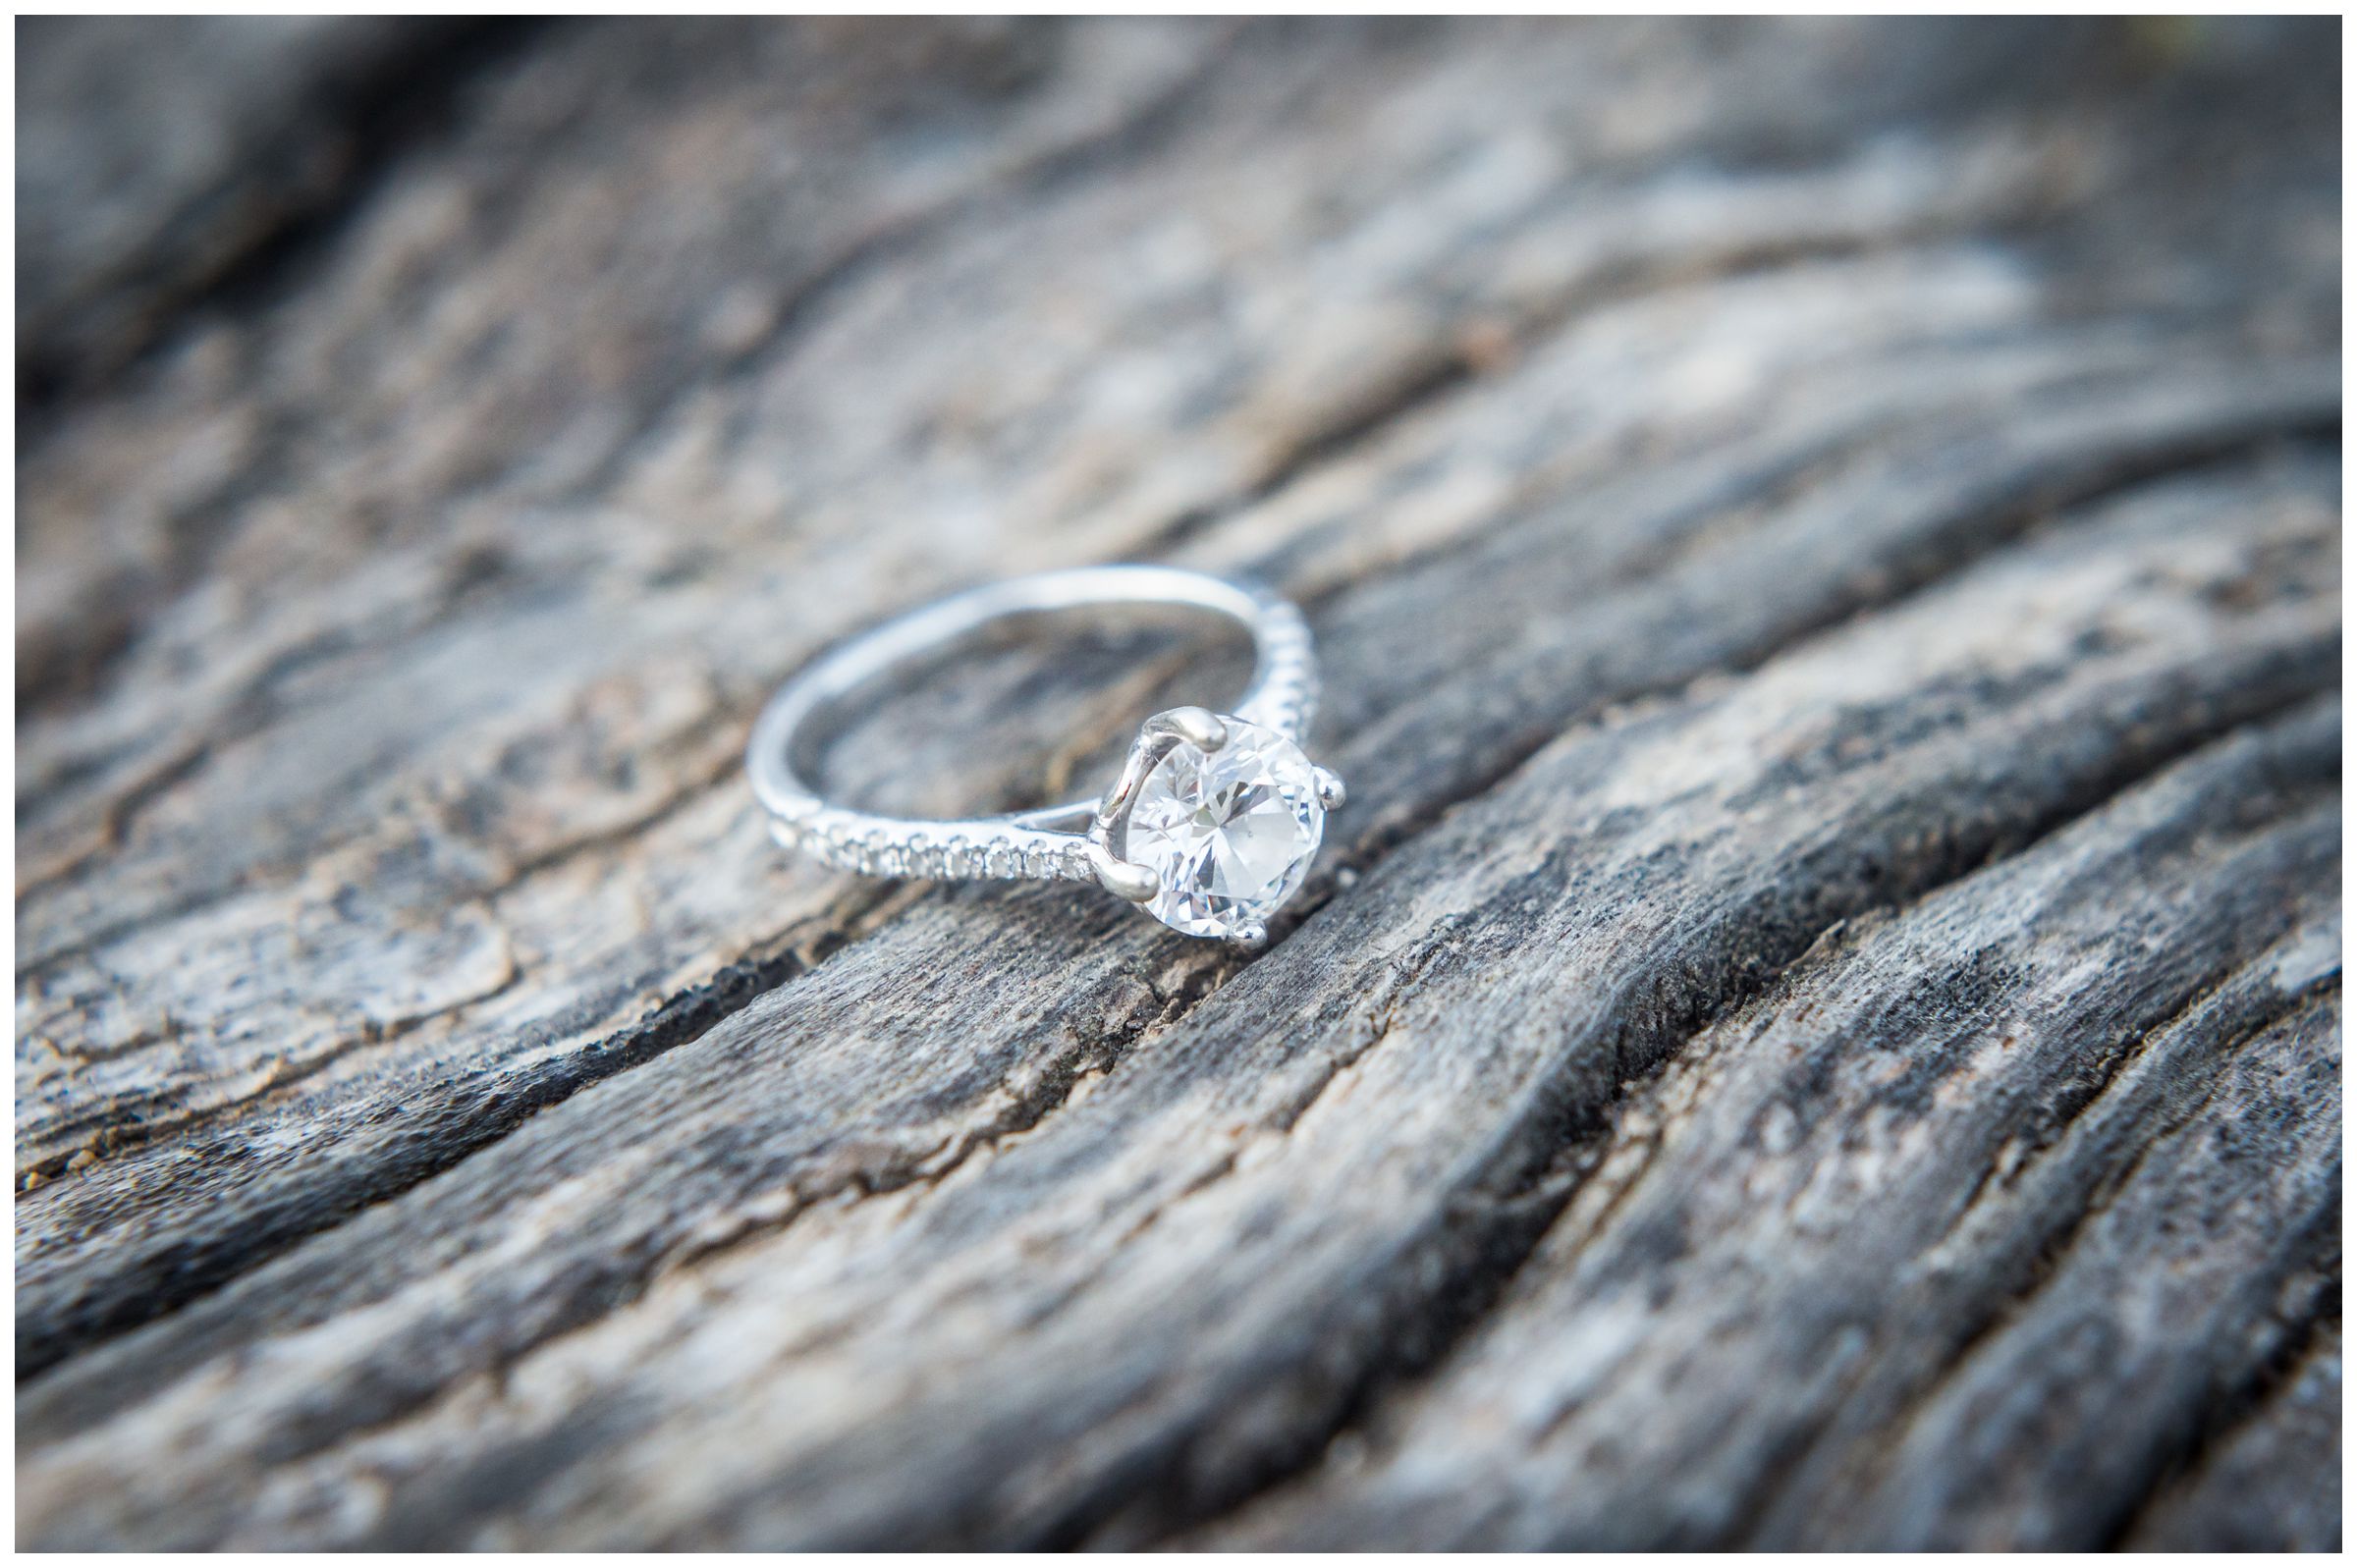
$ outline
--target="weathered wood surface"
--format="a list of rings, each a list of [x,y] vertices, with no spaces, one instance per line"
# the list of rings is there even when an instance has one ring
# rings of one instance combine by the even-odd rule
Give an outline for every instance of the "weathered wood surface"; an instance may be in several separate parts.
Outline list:
[[[18,27],[18,351],[20,394],[38,409],[65,393],[96,384],[161,336],[192,303],[235,289],[267,287],[269,264],[301,240],[308,220],[335,211],[341,193],[368,176],[380,152],[399,148],[430,123],[444,83],[461,76],[514,27],[390,22],[384,18],[25,18]]]
[[[515,38],[437,80],[447,107],[338,199],[319,193],[267,285],[188,297],[213,250],[108,308],[164,324],[129,368],[61,377],[19,470],[18,1536],[30,1545],[1261,1544],[2331,1545],[2339,1539],[2338,77],[2330,25],[591,25]],[[1012,569],[1126,557],[1259,572],[1308,605],[1330,677],[1321,743],[1354,790],[1297,919],[1252,960],[1175,937],[1085,890],[861,885],[770,854],[736,765],[752,709],[803,656],[881,611]],[[1161,694],[1235,670],[1128,640],[1000,654],[847,737],[842,776],[909,806],[1022,799],[1091,766]]]

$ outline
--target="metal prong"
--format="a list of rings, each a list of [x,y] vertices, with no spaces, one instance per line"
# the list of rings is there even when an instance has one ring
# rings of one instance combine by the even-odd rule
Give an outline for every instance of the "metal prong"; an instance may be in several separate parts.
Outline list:
[[[1152,871],[1142,866],[1119,860],[1103,847],[1091,844],[1089,848],[1089,858],[1100,884],[1117,896],[1133,903],[1143,903],[1153,898],[1160,890],[1159,880]]]
[[[1322,807],[1330,811],[1343,807],[1347,797],[1347,791],[1343,781],[1339,775],[1323,767],[1314,767],[1313,772],[1317,797]]]
[[[1205,751],[1213,751],[1224,745],[1228,737],[1228,727],[1218,715],[1202,707],[1186,706],[1169,710],[1156,716],[1159,725]]]
[[[1259,922],[1248,922],[1237,927],[1229,935],[1228,940],[1235,946],[1248,950],[1262,948],[1269,942],[1269,933],[1266,925]]]

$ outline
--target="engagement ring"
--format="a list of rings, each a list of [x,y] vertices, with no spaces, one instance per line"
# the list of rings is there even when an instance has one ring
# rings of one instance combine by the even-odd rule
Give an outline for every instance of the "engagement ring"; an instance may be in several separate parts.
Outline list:
[[[1345,799],[1341,778],[1312,764],[1302,748],[1318,693],[1309,630],[1297,608],[1266,589],[1178,568],[1123,565],[1058,571],[990,584],[960,593],[869,630],[819,658],[772,696],[753,728],[746,764],[778,843],[860,874],[924,878],[1092,881],[1184,934],[1253,945],[1266,941],[1268,918],[1300,888],[1322,838],[1325,816]],[[1112,786],[1103,796],[1038,810],[961,820],[896,819],[830,804],[803,780],[801,751],[819,717],[855,690],[942,653],[988,623],[1011,617],[1105,606],[1178,606],[1216,613],[1243,625],[1255,641],[1255,675],[1232,712],[1180,706],[1145,719]]]

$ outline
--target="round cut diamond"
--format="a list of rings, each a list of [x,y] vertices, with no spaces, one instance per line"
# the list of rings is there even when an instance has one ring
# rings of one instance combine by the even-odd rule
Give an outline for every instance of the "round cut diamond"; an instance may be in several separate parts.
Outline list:
[[[1319,801],[1314,769],[1298,746],[1270,729],[1226,717],[1227,741],[1209,753],[1182,739],[1140,781],[1116,854],[1156,874],[1161,891],[1143,906],[1166,924],[1191,935],[1225,938],[1248,923],[1263,921],[1298,888],[1321,840],[1325,813]]]

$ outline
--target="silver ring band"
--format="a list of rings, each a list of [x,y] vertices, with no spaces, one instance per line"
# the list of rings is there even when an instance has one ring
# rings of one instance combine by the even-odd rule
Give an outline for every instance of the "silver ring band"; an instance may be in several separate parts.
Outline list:
[[[1249,941],[1265,936],[1265,912],[1299,885],[1295,874],[1275,901],[1255,894],[1288,879],[1259,877],[1255,868],[1306,842],[1313,853],[1324,814],[1343,798],[1340,781],[1300,754],[1319,692],[1310,635],[1298,609],[1265,588],[1169,567],[1113,566],[1050,572],[974,587],[873,628],[821,656],[782,687],[759,714],[748,744],[747,773],[778,843],[839,868],[876,876],[1096,881],[1184,931]],[[1255,644],[1255,672],[1246,692],[1227,715],[1186,707],[1148,719],[1121,778],[1106,795],[1034,811],[959,820],[896,819],[828,803],[796,771],[796,743],[814,719],[860,687],[954,645],[986,624],[1007,617],[1112,605],[1187,606],[1224,616],[1247,629]],[[1168,861],[1198,857],[1228,865],[1164,866],[1151,893],[1139,867],[1120,852],[1141,789],[1160,814],[1137,835]],[[1189,793],[1195,814],[1231,812],[1224,825],[1195,820],[1187,842],[1173,844],[1167,787]],[[1164,893],[1177,900],[1178,919],[1155,905]]]

